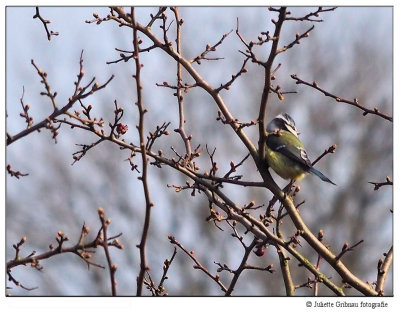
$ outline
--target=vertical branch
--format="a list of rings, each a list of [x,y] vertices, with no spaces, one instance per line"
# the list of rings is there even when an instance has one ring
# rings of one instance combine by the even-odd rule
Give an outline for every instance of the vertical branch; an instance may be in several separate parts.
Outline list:
[[[177,60],[177,82],[176,95],[178,100],[179,112],[179,128],[174,131],[179,133],[184,142],[186,150],[186,155],[189,161],[192,151],[191,147],[190,138],[186,134],[184,127],[185,122],[184,111],[183,99],[182,90],[182,67],[181,63]],[[177,30],[176,41],[176,48],[179,55],[181,54],[181,26],[183,23],[183,19],[180,19],[179,14],[178,8],[172,6],[171,10],[174,12]]]
[[[393,248],[392,246],[388,252],[389,253],[385,253],[385,259],[384,261],[380,259],[378,263],[378,274],[376,286],[375,290],[379,293],[377,294],[383,295],[384,293],[384,286],[386,278],[393,260]]]
[[[314,296],[318,296],[319,292],[319,288],[318,279],[317,275],[315,275],[314,292]],[[318,271],[320,269],[321,261],[322,263],[322,258],[320,254],[318,254],[317,262],[316,266],[315,266]]]
[[[146,260],[146,243],[150,224],[151,208],[154,204],[151,202],[147,179],[147,158],[145,145],[144,122],[144,116],[147,111],[143,106],[142,99],[142,87],[140,75],[141,75],[141,66],[139,58],[139,43],[137,31],[135,24],[134,7],[131,7],[131,13],[133,32],[133,37],[134,57],[136,68],[136,72],[134,76],[136,81],[137,101],[136,105],[138,106],[139,114],[139,123],[138,128],[142,161],[142,175],[138,178],[142,181],[144,194],[146,203],[144,224],[140,244],[136,246],[140,249],[140,271],[137,280],[137,295],[141,297],[145,272],[149,269]]]
[[[117,265],[113,264],[112,263],[110,254],[108,248],[108,243],[107,230],[108,226],[111,222],[110,219],[105,219],[104,211],[101,207],[98,210],[99,217],[102,225],[101,231],[102,229],[103,235],[102,244],[104,249],[109,269],[111,282],[112,296],[117,296],[116,290],[116,286],[115,273],[117,269]]]
[[[47,20],[43,18],[40,14],[39,9],[39,7],[36,7],[36,12],[34,16],[33,15],[33,19],[39,18],[39,19],[42,23],[45,29],[48,40],[50,41],[52,35],[57,36],[60,34],[58,33],[48,29],[47,24],[49,24],[52,22],[49,20]]]
[[[243,257],[241,263],[238,268],[234,273],[234,276],[227,291],[226,290],[225,296],[231,296],[239,277],[244,269],[245,269],[247,260],[249,257],[251,252],[256,245],[258,241],[257,238],[254,238],[251,244],[247,247],[245,247],[245,252]]]
[[[286,254],[283,249],[278,246],[276,246],[278,255],[279,256],[280,264],[281,269],[284,282],[287,296],[294,296],[294,292],[295,288],[292,278],[289,265],[289,257],[286,256]]]
[[[289,263],[289,257],[287,257],[285,252],[282,248],[277,245],[276,244],[277,253],[279,257],[280,265],[283,278],[287,296],[294,296],[295,286],[294,286],[291,274]],[[276,233],[279,239],[283,239],[283,237],[282,233],[280,229],[280,225],[282,224],[282,218],[283,205],[281,205],[278,211],[278,214],[276,222]],[[290,191],[290,186],[289,189]]]
[[[316,275],[315,274],[314,292],[314,296],[318,296],[319,291],[318,276]],[[316,269],[319,270],[322,262],[322,258],[320,254],[318,254],[317,262],[315,266]],[[318,234],[318,239],[321,243],[323,241],[324,233],[325,232],[321,229]]]
[[[262,159],[264,158],[264,150],[265,148],[264,139],[266,127],[265,126],[265,116],[267,108],[268,100],[269,93],[271,85],[271,71],[273,62],[277,54],[277,51],[282,25],[286,17],[286,7],[281,7],[279,10],[279,16],[278,21],[272,20],[275,25],[275,29],[274,34],[272,38],[273,41],[271,49],[268,60],[263,64],[265,71],[265,79],[259,112],[258,120],[259,124],[259,158]]]

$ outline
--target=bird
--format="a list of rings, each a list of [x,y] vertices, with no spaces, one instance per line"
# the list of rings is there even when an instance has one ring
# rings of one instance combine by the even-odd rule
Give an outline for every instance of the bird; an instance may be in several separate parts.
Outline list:
[[[268,123],[265,135],[265,141],[266,145],[265,150],[265,158],[267,163],[278,175],[284,179],[289,179],[298,181],[305,177],[307,174],[311,173],[317,176],[324,181],[336,185],[321,172],[313,167],[305,149],[302,143],[298,137],[299,133],[295,125],[295,122],[289,114],[285,113],[281,113]]]

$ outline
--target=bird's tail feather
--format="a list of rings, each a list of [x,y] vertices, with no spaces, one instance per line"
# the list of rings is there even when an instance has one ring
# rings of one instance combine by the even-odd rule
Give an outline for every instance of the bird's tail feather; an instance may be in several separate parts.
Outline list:
[[[328,182],[334,185],[337,185],[333,182],[322,173],[316,169],[312,167],[310,167],[309,173],[310,172],[316,175],[317,176],[322,180],[326,182]]]

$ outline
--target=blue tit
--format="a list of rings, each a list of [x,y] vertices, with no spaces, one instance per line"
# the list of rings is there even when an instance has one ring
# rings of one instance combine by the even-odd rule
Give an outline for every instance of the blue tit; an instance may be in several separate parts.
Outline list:
[[[267,125],[265,155],[266,160],[268,164],[278,175],[284,179],[300,180],[308,174],[306,173],[311,173],[317,176],[324,181],[336,185],[332,181],[319,171],[312,166],[305,149],[298,137],[299,133],[296,128],[294,120],[286,113],[282,113],[276,117]]]

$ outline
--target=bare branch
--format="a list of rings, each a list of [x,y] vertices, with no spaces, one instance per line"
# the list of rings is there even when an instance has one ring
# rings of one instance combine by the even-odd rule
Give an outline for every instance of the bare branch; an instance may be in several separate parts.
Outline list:
[[[33,60],[31,61],[33,66],[35,67],[47,91],[40,94],[48,96],[51,100],[53,107],[53,112],[47,117],[40,122],[28,128],[13,136],[7,134],[7,146],[11,145],[14,142],[26,136],[35,131],[40,131],[40,129],[45,128],[50,129],[52,133],[54,139],[58,133],[58,126],[57,128],[53,126],[53,123],[57,117],[64,114],[74,105],[76,101],[84,99],[89,96],[93,94],[97,91],[105,88],[114,77],[113,74],[103,85],[99,85],[96,81],[92,86],[88,92],[88,90],[90,85],[94,82],[94,77],[87,86],[83,87],[78,87],[81,79],[84,75],[82,68],[82,54],[81,52],[80,65],[80,71],[78,75],[78,81],[74,83],[76,87],[75,92],[69,99],[68,103],[59,109],[57,106],[55,98],[57,94],[55,93],[51,93],[51,89],[49,84],[47,81],[47,73],[43,72],[40,68],[38,68]]]
[[[192,266],[196,269],[199,269],[204,272],[204,273],[218,284],[222,290],[222,291],[227,292],[227,289],[221,281],[219,275],[213,275],[209,272],[207,268],[202,265],[198,259],[194,256],[194,252],[192,251],[189,252],[181,243],[176,240],[174,236],[170,235],[168,237],[171,243],[177,246],[187,255],[194,261],[196,265]]]
[[[161,15],[165,10],[166,12],[167,7],[160,7],[158,11],[154,17],[151,13],[150,15],[151,19],[149,23],[148,23],[146,27],[149,28],[151,28],[155,21],[159,19],[162,20]]]
[[[98,213],[102,226],[102,231],[103,235],[101,244],[102,243],[105,253],[109,269],[111,284],[112,296],[117,296],[116,290],[116,286],[115,273],[117,269],[117,265],[112,263],[111,257],[109,252],[108,245],[107,231],[108,227],[111,222],[111,220],[105,218],[104,210],[101,208],[98,209]]]
[[[247,263],[247,260],[250,255],[251,252],[258,242],[259,241],[255,238],[254,238],[251,244],[245,248],[245,252],[243,256],[242,260],[238,268],[234,272],[234,277],[233,277],[228,289],[225,294],[225,296],[229,296],[233,294],[232,293],[239,278],[239,277],[243,271],[246,267]]]
[[[39,254],[34,251],[29,255],[25,257],[20,257],[20,248],[27,240],[26,236],[22,238],[19,243],[12,245],[16,251],[15,258],[7,262],[6,267],[9,280],[21,287],[28,290],[32,290],[21,285],[11,274],[12,268],[22,265],[26,266],[26,265],[30,264],[32,268],[39,270],[43,269],[41,268],[40,261],[47,259],[59,254],[72,253],[78,256],[87,264],[89,269],[90,265],[104,269],[104,266],[98,264],[91,261],[90,260],[95,252],[93,249],[95,249],[101,246],[108,249],[109,245],[121,249],[125,248],[119,243],[117,238],[122,235],[122,233],[108,238],[104,235],[104,230],[107,230],[102,225],[95,239],[88,243],[83,242],[90,232],[90,228],[84,224],[82,227],[78,242],[74,245],[70,247],[65,247],[65,242],[71,240],[62,231],[58,231],[56,238],[57,243],[57,247],[53,247],[52,243],[49,246],[49,251]],[[108,255],[107,260],[110,259]]]
[[[246,57],[240,69],[237,73],[232,75],[231,80],[230,80],[224,84],[221,84],[219,88],[216,89],[217,92],[221,91],[222,89],[229,90],[234,81],[241,75],[248,72],[248,71],[245,67],[246,64],[250,57]]]
[[[317,7],[319,8],[315,11],[311,12],[308,14],[302,17],[286,17],[286,21],[305,21],[318,22],[322,22],[325,20],[321,19],[316,19],[312,17],[314,17],[318,18],[320,13],[331,11],[333,11],[338,8],[337,7],[333,7],[324,9],[323,7]],[[289,12],[286,14],[290,15],[291,13]]]
[[[381,112],[378,108],[379,107],[374,107],[374,109],[370,109],[364,106],[359,103],[358,98],[354,98],[353,101],[342,98],[330,93],[323,89],[318,86],[317,82],[310,83],[303,80],[299,78],[296,74],[292,74],[291,77],[296,80],[296,84],[303,84],[307,86],[312,87],[325,95],[334,99],[338,102],[348,104],[356,107],[362,110],[363,112],[363,116],[366,116],[368,114],[373,114],[385,119],[391,122],[393,121],[393,118],[390,116]]]
[[[137,102],[136,104],[139,111],[139,122],[138,129],[142,161],[142,174],[140,178],[142,182],[144,195],[146,204],[145,209],[145,217],[140,244],[138,246],[140,253],[140,271],[137,280],[137,296],[142,295],[142,289],[145,272],[149,270],[146,259],[146,243],[150,225],[151,209],[155,204],[151,202],[150,193],[147,180],[147,171],[148,163],[146,151],[144,127],[144,116],[147,111],[143,106],[142,95],[141,70],[142,66],[139,59],[139,47],[138,32],[137,28],[133,27],[133,38],[134,58],[136,69],[134,77],[136,82]],[[131,13],[132,25],[135,26],[135,17],[134,8],[131,6]]]
[[[41,16],[39,11],[39,7],[36,7],[36,12],[34,16],[33,15],[33,19],[40,18],[38,19],[42,22],[46,32],[48,40],[50,41],[51,40],[51,36],[58,36],[59,34],[58,32],[50,31],[48,29],[47,24],[50,24],[51,22],[50,20],[46,20],[42,17]]]
[[[201,64],[201,60],[219,60],[224,58],[210,58],[206,56],[209,53],[217,50],[217,47],[222,44],[222,43],[230,34],[233,30],[232,30],[230,31],[222,36],[222,37],[217,43],[212,46],[209,44],[207,44],[205,50],[198,56],[190,61],[190,63],[194,63]]]
[[[302,34],[297,33],[296,35],[296,39],[287,45],[286,45],[281,49],[277,50],[276,54],[278,54],[282,53],[291,48],[295,45],[298,44],[300,44],[300,40],[303,38],[305,38],[309,37],[309,32],[311,32],[314,28],[314,26],[312,26],[306,31]]]
[[[29,116],[29,114],[28,112],[30,108],[30,105],[28,104],[24,105],[24,101],[23,101],[25,90],[23,86],[23,90],[22,95],[20,99],[20,101],[23,111],[23,113],[20,113],[20,116],[24,118],[27,124],[27,128],[30,128],[33,124],[33,117]]]
[[[341,252],[336,256],[336,260],[339,260],[346,252],[353,251],[355,247],[356,247],[362,243],[364,242],[364,240],[360,240],[360,241],[353,245],[349,247],[347,241],[343,246]]]
[[[272,39],[273,42],[270,51],[268,59],[263,65],[265,69],[264,76],[264,86],[261,99],[259,110],[258,120],[259,126],[259,131],[258,154],[260,159],[263,160],[265,153],[265,133],[266,129],[265,122],[265,117],[267,109],[268,104],[269,92],[271,85],[271,72],[274,60],[277,55],[278,45],[280,37],[280,33],[282,28],[283,23],[286,18],[286,7],[281,7],[279,10],[279,14],[278,21],[271,20],[275,26],[275,30]]]
[[[16,171],[12,170],[12,168],[11,164],[8,164],[7,167],[7,171],[9,175],[10,173],[10,176],[15,177],[18,179],[22,176],[23,178],[23,176],[27,176],[30,174],[26,173],[27,174],[20,172],[22,171]]]
[[[177,253],[177,250],[175,246],[174,251],[170,259],[166,259],[164,262],[163,270],[163,274],[158,285],[158,286],[157,290],[164,292],[165,289],[164,284],[165,280],[168,279],[167,273]],[[164,295],[169,295],[166,293],[164,293]]]
[[[187,160],[192,160],[192,148],[190,140],[192,139],[192,136],[187,136],[185,129],[185,121],[186,123],[184,112],[184,105],[183,100],[184,98],[182,92],[182,66],[178,60],[177,65],[177,80],[176,93],[174,94],[177,98],[178,105],[179,111],[179,128],[173,130],[180,135],[185,146],[186,152],[186,156]],[[181,27],[183,24],[184,20],[180,18],[178,8],[172,7],[171,9],[175,15],[176,29],[177,27],[176,37],[176,41],[175,39],[176,45],[177,53],[181,55]]]
[[[377,291],[379,295],[384,295],[384,287],[387,275],[388,275],[389,269],[392,264],[393,258],[393,247],[391,247],[387,253],[384,253],[385,258],[384,260],[380,259],[378,263],[378,270],[377,281],[375,290]]]
[[[385,182],[367,182],[369,183],[373,185],[374,185],[374,191],[376,191],[380,189],[380,187],[388,185],[392,186],[393,184],[393,183],[388,175]]]
[[[324,151],[320,156],[315,159],[312,163],[313,166],[325,156],[330,153],[332,154],[335,153],[337,146],[338,145],[334,144],[333,145],[326,149]]]

